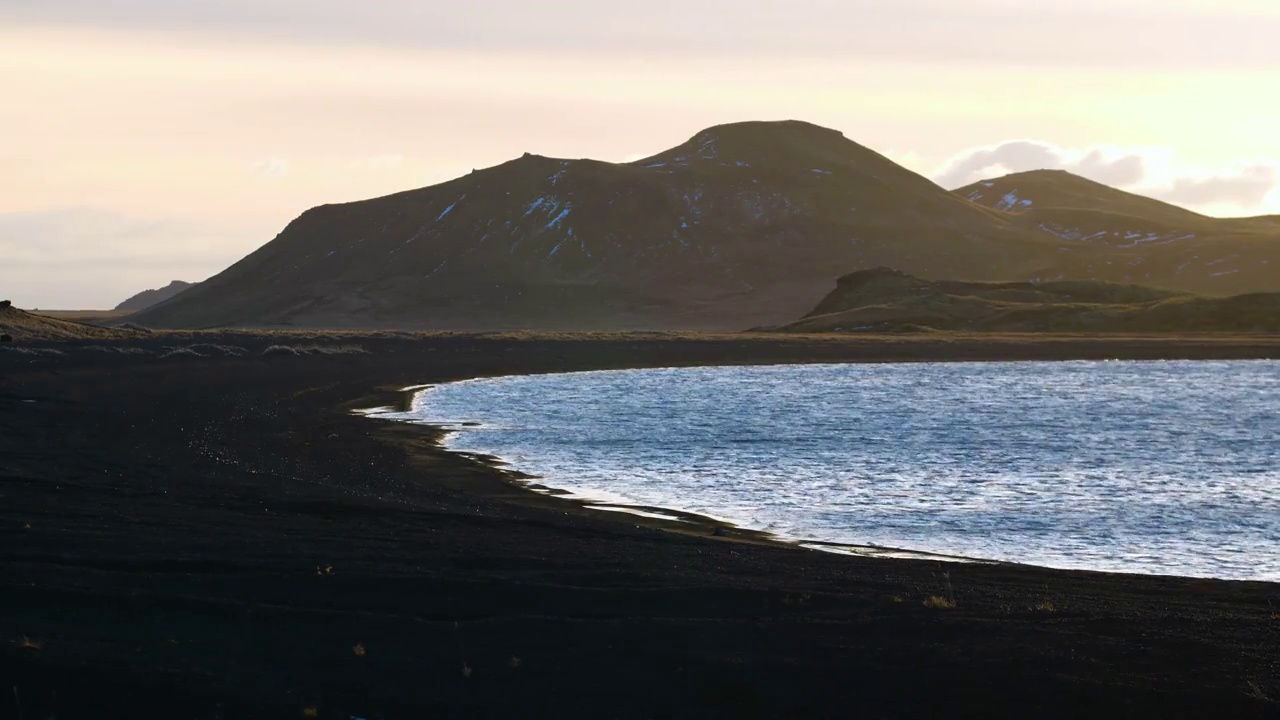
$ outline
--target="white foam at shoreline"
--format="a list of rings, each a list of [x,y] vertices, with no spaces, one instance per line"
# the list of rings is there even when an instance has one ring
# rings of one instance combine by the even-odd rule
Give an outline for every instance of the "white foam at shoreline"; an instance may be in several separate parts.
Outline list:
[[[1178,447],[1150,450],[1163,456],[1144,460],[1125,435],[1146,439],[1159,415],[1139,412],[1170,397],[1195,404],[1181,383],[1190,382],[1211,395],[1196,412],[1225,408],[1231,414],[1220,421],[1187,418],[1177,436],[1236,431],[1238,414],[1256,408],[1266,422],[1268,403],[1280,398],[1280,364],[1264,361],[1229,362],[931,364],[614,371],[488,379],[427,389],[399,419],[450,426],[449,448],[498,455],[516,470],[538,476],[540,484],[569,489],[574,500],[606,492],[608,505],[674,508],[798,541],[842,542],[876,557],[915,551],[1099,570],[1280,580],[1280,563],[1262,549],[1280,537],[1280,474],[1260,455],[1238,454],[1240,477],[1254,478],[1254,486],[1231,487],[1220,466],[1208,465],[1205,487],[1180,487]],[[977,383],[975,393],[936,402],[935,414],[956,404],[995,403],[1019,383],[1034,382],[1059,409],[1070,408],[1072,397],[1089,397],[1099,378],[1115,380],[1117,397],[1105,398],[1131,427],[1104,427],[1106,438],[1116,436],[1114,452],[1096,454],[1099,462],[1124,459],[1117,476],[1124,492],[1138,492],[1144,483],[1169,486],[1163,508],[1139,492],[1132,508],[1153,518],[1153,528],[1109,526],[1119,498],[1090,498],[1108,480],[1084,466],[1049,477],[1034,464],[1038,456],[1073,457],[1053,448],[1054,432],[1011,456],[1015,462],[1002,473],[969,474],[961,481],[941,475],[913,477],[909,463],[892,472],[873,454],[860,459],[867,465],[858,482],[875,486],[848,505],[812,465],[794,465],[787,455],[812,453],[838,445],[841,435],[822,435],[832,428],[778,425],[741,447],[775,453],[741,464],[741,454],[699,456],[699,446],[687,444],[690,417],[643,417],[644,413],[680,413],[680,406],[654,406],[653,389],[697,403],[702,418],[713,417],[733,395],[734,374],[781,374],[779,381],[797,402],[818,375],[841,372],[892,385],[889,389],[868,384],[848,406],[874,408],[922,381]],[[593,442],[621,444],[615,454],[566,456],[583,437]],[[1053,538],[1053,528],[1036,527],[1037,514],[1069,531],[1099,536]],[[599,434],[603,422],[656,436],[628,439],[627,433]],[[1056,494],[1081,494],[1082,512],[1064,511]],[[1034,407],[1014,413],[997,431],[1006,434],[1017,430],[1016,421],[1038,412]],[[761,409],[747,404],[728,415],[748,426]],[[430,421],[434,416],[481,420],[481,429]],[[750,483],[779,484],[774,507]],[[1021,509],[1005,522],[992,522],[1002,502]],[[1000,446],[995,441],[960,447],[967,453]],[[933,517],[934,524],[913,521],[905,508]],[[802,493],[786,486],[787,477],[809,483]],[[728,492],[733,481],[747,488],[744,497]],[[696,394],[710,387],[721,389],[700,400]],[[1005,375],[999,381],[981,377],[994,370]],[[671,457],[654,457],[665,441]],[[1270,511],[1259,514],[1250,509],[1250,502]],[[602,388],[616,391],[599,402]],[[797,520],[794,511],[819,519]],[[608,402],[624,412],[609,414]],[[1248,501],[1230,501],[1232,491]],[[1141,469],[1151,464],[1166,474]],[[965,528],[967,512],[976,526]],[[696,483],[678,476],[698,475]]]

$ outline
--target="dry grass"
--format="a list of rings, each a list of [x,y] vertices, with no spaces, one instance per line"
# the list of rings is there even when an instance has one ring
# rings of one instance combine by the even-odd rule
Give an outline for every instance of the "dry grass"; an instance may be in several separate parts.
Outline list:
[[[247,351],[244,347],[211,343],[204,343],[188,346],[193,350],[208,355],[214,355],[233,356],[237,357],[247,355]]]
[[[932,609],[954,609],[958,606],[955,601],[944,597],[935,595],[928,598],[923,603],[924,607]]]
[[[1246,694],[1251,697],[1261,701],[1269,703],[1273,701],[1270,695],[1265,690],[1260,682],[1255,679],[1246,680]]]
[[[142,355],[149,354],[147,350],[135,347],[122,347],[124,346],[111,347],[99,345],[94,345],[81,348],[85,351],[98,352],[108,354]]]
[[[946,590],[946,596],[937,595],[931,596],[924,601],[924,607],[934,609],[954,609],[957,605],[955,598],[955,594],[950,575],[951,571],[947,570],[940,573],[945,582]]]
[[[335,355],[368,354],[367,350],[357,345],[343,345],[333,346],[311,345],[301,346],[273,345],[262,351],[261,355],[274,355],[278,354],[298,356],[309,355]]]
[[[29,312],[35,315],[62,320],[85,323],[89,323],[113,320],[129,316],[132,312],[117,310],[42,310],[34,309]]]
[[[1051,601],[1045,600],[1035,605],[1031,609],[1036,612],[1049,613],[1053,613],[1057,611],[1056,606]]]
[[[173,357],[204,357],[206,356],[190,347],[174,347],[159,356],[161,359]]]
[[[116,328],[109,328],[29,313],[12,307],[0,308],[0,331],[12,336],[15,341],[79,340],[94,339],[124,339],[138,336],[138,333]]]
[[[16,347],[7,345],[0,348],[0,350],[28,355],[64,355],[65,353],[61,350],[53,348],[44,348]]]
[[[130,322],[125,322],[115,326],[121,329],[129,330],[145,334],[150,334],[154,331],[147,327]]]

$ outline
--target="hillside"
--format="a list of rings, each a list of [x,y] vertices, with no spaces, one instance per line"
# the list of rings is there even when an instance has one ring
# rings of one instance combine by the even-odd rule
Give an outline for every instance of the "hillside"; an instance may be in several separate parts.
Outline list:
[[[132,330],[102,327],[29,313],[9,305],[0,305],[0,334],[9,335],[15,341],[105,339],[134,337],[140,333]]]
[[[954,193],[976,204],[1010,215],[1012,222],[1033,233],[1058,239],[1060,255],[1051,271],[1038,275],[1038,279],[1092,279],[1149,284],[1207,294],[1226,295],[1242,292],[1280,290],[1280,217],[1238,218],[1223,219],[1204,216],[1176,206],[1106,186],[1063,171],[1041,170],[1008,175],[957,189]]]
[[[1047,207],[1086,209],[1111,214],[1144,217],[1171,224],[1182,222],[1201,222],[1210,218],[1171,204],[1113,188],[1061,170],[1038,170],[1012,174],[976,183],[954,191],[973,202],[1002,211],[1021,212]]]
[[[789,332],[849,332],[935,330],[958,330],[984,332],[1084,332],[1088,333],[1141,332],[1178,333],[1202,332],[1280,333],[1280,293],[1264,293],[1221,298],[1212,298],[1149,288],[1092,281],[1020,282],[991,283],[925,280],[886,267],[852,273],[839,279],[837,287],[801,320],[776,329]]]
[[[114,310],[136,312],[154,306],[175,296],[193,286],[195,284],[177,280],[174,280],[162,288],[145,290],[127,299],[116,306]]]
[[[738,329],[763,322],[785,322],[807,311],[829,289],[839,269],[891,264],[915,272],[983,278],[1024,277],[1040,271],[1057,238],[1029,237],[1002,214],[971,204],[834,131],[799,122],[729,124],[703,131],[683,145],[638,162],[623,164],[527,156],[438,185],[375,199],[310,209],[269,243],[215,277],[135,317],[140,324],[159,327],[257,326],[416,327],[451,329]]]
[[[925,276],[979,280],[1092,279],[1223,295],[1280,288],[1280,246],[1272,220],[1219,221],[1060,173],[1012,175],[963,194],[951,193],[830,129],[789,121],[740,123],[709,128],[674,149],[626,164],[526,156],[442,184],[364,201],[313,208],[294,220],[276,238],[217,276],[135,316],[138,323],[156,327],[276,327],[595,330],[600,329],[732,329],[789,322],[816,305],[840,273],[884,265]],[[990,202],[993,193],[1018,200]]]

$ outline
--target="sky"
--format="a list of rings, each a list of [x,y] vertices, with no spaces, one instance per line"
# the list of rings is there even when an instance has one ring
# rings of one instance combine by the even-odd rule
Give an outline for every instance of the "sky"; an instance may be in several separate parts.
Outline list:
[[[711,125],[744,120],[800,119],[831,127],[950,188],[1006,172],[1057,167],[1218,216],[1280,214],[1280,2],[1262,0],[616,0],[485,1],[391,0],[0,0],[0,294],[21,307],[83,309],[111,307],[141,289],[207,278],[263,244],[309,206],[360,199],[439,182],[525,153],[622,161],[659,153]]]

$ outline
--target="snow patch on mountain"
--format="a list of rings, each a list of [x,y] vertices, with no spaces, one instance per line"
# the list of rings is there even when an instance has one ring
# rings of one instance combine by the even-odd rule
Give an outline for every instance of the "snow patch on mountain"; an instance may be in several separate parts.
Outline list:
[[[545,229],[553,229],[563,221],[570,213],[572,205],[567,203],[563,210],[557,215],[547,224]]]
[[[450,205],[436,218],[436,222],[443,220],[447,216],[466,198],[466,193],[460,197],[460,198]]]
[[[1033,204],[1033,200],[1019,198],[1015,189],[1002,197],[995,205],[995,209],[1006,211],[1012,211],[1016,209],[1025,209],[1030,208]],[[974,201],[981,198],[981,194],[975,192],[970,195],[969,200]]]

